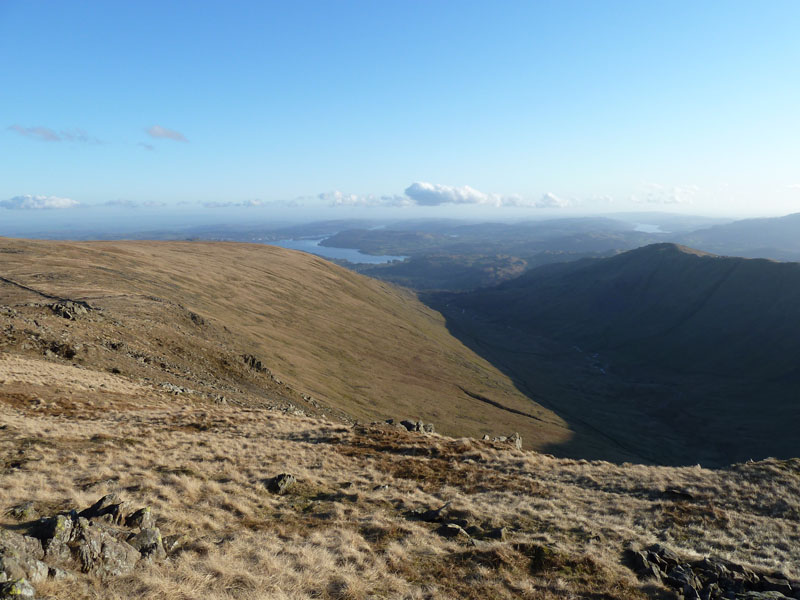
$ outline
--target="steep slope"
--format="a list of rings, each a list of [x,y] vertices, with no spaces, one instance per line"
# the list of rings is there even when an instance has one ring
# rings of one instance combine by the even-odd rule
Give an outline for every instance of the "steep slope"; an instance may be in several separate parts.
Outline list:
[[[672,244],[656,244],[612,257],[543,267],[497,287],[467,294],[441,297],[436,300],[456,328],[462,327],[462,338],[524,385],[534,380],[538,390],[549,389],[547,404],[575,427],[579,422],[605,434],[651,461],[672,463],[699,462],[715,464],[773,455],[795,456],[800,450],[794,431],[800,420],[800,372],[795,358],[800,354],[800,264],[715,256]],[[562,359],[542,357],[543,339],[560,343]],[[550,379],[542,364],[552,362]],[[585,369],[569,367],[583,362]],[[508,332],[499,340],[497,331]]]
[[[572,435],[561,420],[523,396],[508,378],[449,334],[441,317],[404,290],[371,280],[309,255],[268,246],[228,243],[90,242],[46,242],[0,239],[0,312],[2,329],[1,349],[113,372],[180,394],[195,392],[223,402],[294,406],[312,413],[343,415],[351,419],[412,418],[434,423],[442,432],[464,435],[503,434],[519,431],[527,444],[541,446],[566,440]]]
[[[800,264],[715,256],[673,244],[654,244],[610,258],[538,269],[492,290],[479,291],[459,300],[459,304],[498,314],[499,320],[586,345],[594,351],[623,353],[635,362],[652,362],[690,372],[706,372],[724,375],[738,374],[765,379],[797,374],[796,356],[800,346]]]

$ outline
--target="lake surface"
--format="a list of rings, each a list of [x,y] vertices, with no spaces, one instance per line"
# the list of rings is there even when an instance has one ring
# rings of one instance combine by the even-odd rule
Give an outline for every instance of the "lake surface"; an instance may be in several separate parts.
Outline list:
[[[648,233],[668,233],[663,231],[659,225],[647,224],[636,224],[634,231]]]
[[[365,254],[356,249],[346,248],[340,248],[321,246],[320,243],[326,239],[327,238],[303,239],[292,239],[269,242],[269,244],[289,249],[298,250],[313,254],[327,258],[346,260],[353,263],[359,263],[378,264],[391,262],[397,260],[405,260],[407,256],[380,255],[371,255]]]

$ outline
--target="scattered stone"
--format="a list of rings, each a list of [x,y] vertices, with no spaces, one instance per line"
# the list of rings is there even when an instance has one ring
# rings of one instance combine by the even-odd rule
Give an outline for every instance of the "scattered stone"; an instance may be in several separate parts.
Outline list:
[[[167,554],[171,554],[183,546],[186,541],[185,536],[181,535],[171,535],[163,537],[162,541],[164,549]]]
[[[730,600],[780,600],[794,593],[796,598],[800,596],[789,581],[779,573],[768,574],[755,572],[745,567],[720,558],[706,557],[701,560],[690,561],[681,559],[678,555],[660,544],[655,544],[644,550],[631,549],[627,551],[628,564],[642,578],[655,577],[674,590],[685,600],[715,600],[723,598]]]
[[[450,507],[451,502],[447,502],[437,509],[418,509],[418,511],[414,511],[416,516],[421,520],[427,522],[440,522],[445,518],[446,510]]]
[[[462,538],[466,540],[470,539],[469,535],[460,525],[453,523],[443,523],[436,531],[440,536],[448,538]]]
[[[502,527],[497,527],[490,530],[486,532],[485,537],[492,539],[501,540],[505,540],[507,536],[507,528],[500,526]]]
[[[282,473],[270,479],[267,484],[268,490],[273,493],[280,495],[284,494],[296,483],[296,479],[292,474]]]
[[[509,441],[517,448],[515,449],[521,450],[522,448],[522,439],[521,435],[517,432],[515,432],[510,436],[509,437]]]
[[[258,359],[254,356],[249,354],[244,354],[246,355],[242,355],[242,359],[247,366],[252,369],[261,372],[268,372],[268,369],[263,365],[262,361]]]
[[[12,507],[8,512],[9,515],[14,518],[21,521],[29,521],[37,518],[38,514],[34,506],[33,502],[28,501]]]

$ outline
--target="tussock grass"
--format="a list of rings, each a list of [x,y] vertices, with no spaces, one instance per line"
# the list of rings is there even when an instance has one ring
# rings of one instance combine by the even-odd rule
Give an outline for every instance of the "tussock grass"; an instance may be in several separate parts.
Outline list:
[[[571,598],[581,596],[632,599],[658,594],[658,589],[637,580],[621,562],[625,545],[660,542],[687,556],[713,554],[756,567],[781,570],[791,577],[800,577],[795,551],[800,545],[800,462],[771,460],[712,470],[695,467],[673,468],[562,459],[473,439],[414,434],[383,425],[346,425],[326,419],[295,416],[278,411],[182,399],[134,385],[121,392],[69,389],[68,381],[92,376],[89,370],[69,367],[48,385],[25,384],[26,401],[0,388],[0,471],[0,518],[6,527],[18,524],[5,511],[28,500],[40,514],[92,504],[101,495],[115,490],[135,505],[151,506],[164,535],[182,534],[185,543],[162,564],[144,566],[130,575],[103,582],[82,576],[75,582],[51,581],[39,587],[41,596],[83,600],[136,598],[181,600],[283,598]],[[437,508],[448,502],[450,514],[482,529],[506,527],[506,540],[487,540],[475,548],[465,541],[444,539],[435,533],[437,525],[414,518],[414,509]],[[269,493],[264,482],[283,471],[297,476],[298,484],[282,497]],[[29,379],[50,363],[24,359]],[[103,394],[124,395],[125,402],[102,404]]]

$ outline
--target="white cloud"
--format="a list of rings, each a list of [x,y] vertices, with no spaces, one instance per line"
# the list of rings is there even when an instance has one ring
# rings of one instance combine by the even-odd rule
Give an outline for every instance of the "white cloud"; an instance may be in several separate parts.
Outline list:
[[[792,184],[787,186],[786,185],[787,189],[800,190],[800,184]]]
[[[562,198],[551,192],[547,192],[538,200],[534,202],[533,207],[538,208],[564,208],[569,206],[572,204],[569,200]]]
[[[445,204],[495,204],[491,196],[467,186],[457,187],[425,182],[415,182],[405,189],[405,194],[418,205],[425,206],[435,206]]]
[[[54,196],[41,196],[23,195],[0,201],[0,208],[16,210],[38,210],[61,209],[73,208],[79,204],[77,201],[67,198],[63,198]]]
[[[188,142],[187,138],[181,133],[177,131],[168,129],[158,125],[154,125],[146,130],[147,134],[154,138],[161,139],[169,139],[182,142]]]
[[[646,183],[640,192],[633,194],[631,198],[633,202],[645,204],[660,204],[664,205],[677,204],[692,204],[695,195],[701,190],[698,186],[694,185],[669,187],[656,183]]]
[[[571,201],[561,198],[550,191],[537,199],[525,198],[519,194],[505,195],[493,193],[485,193],[468,186],[457,187],[423,182],[416,182],[406,188],[405,193],[416,205],[425,206],[436,206],[448,204],[471,204],[487,206],[525,208],[563,208],[571,205]]]

